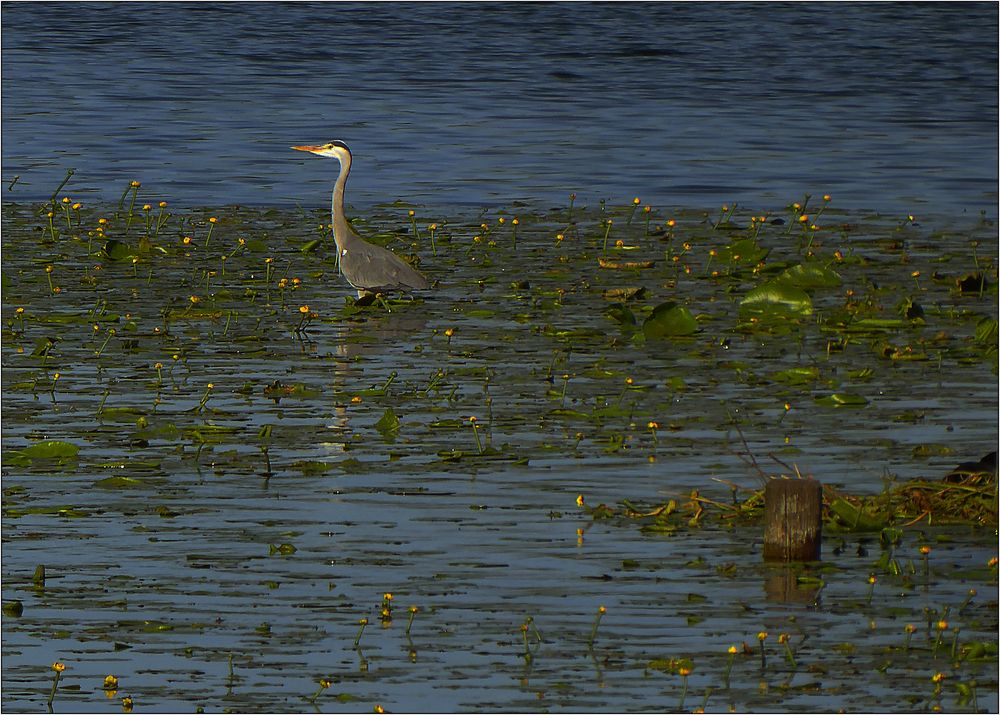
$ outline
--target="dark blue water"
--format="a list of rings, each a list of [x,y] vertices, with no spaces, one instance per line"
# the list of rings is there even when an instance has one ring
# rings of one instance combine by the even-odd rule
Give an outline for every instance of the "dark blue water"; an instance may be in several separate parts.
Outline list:
[[[336,164],[292,152],[289,145],[344,139],[357,155],[348,200],[358,205],[397,200],[434,204],[563,204],[571,191],[582,201],[641,199],[656,206],[712,207],[725,201],[763,208],[783,205],[808,193],[833,195],[836,206],[904,213],[997,212],[998,6],[994,3],[888,4],[524,4],[516,5],[199,3],[195,4],[3,3],[3,180],[7,200],[47,199],[70,167],[77,171],[65,193],[88,199],[117,199],[128,180],[139,179],[150,194],[185,204],[317,205],[323,202]]]

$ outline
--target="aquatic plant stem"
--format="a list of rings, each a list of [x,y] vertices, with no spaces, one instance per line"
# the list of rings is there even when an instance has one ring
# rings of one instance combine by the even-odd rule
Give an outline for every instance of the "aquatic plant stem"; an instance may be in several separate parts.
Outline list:
[[[977,590],[973,588],[968,591],[965,599],[964,599],[957,612],[961,614],[964,609],[970,604],[972,600],[977,594]]]
[[[609,218],[605,220],[605,232],[604,236],[603,241],[602,253],[606,255],[607,250],[607,246],[612,225],[612,219]]]
[[[361,618],[359,621],[360,627],[353,644],[353,646],[356,650],[358,648],[362,636],[365,629],[368,624],[368,618]]]
[[[626,226],[630,226],[637,208],[640,205],[641,201],[639,197],[635,197],[632,203],[629,214],[626,221]]]
[[[71,230],[72,226],[70,210],[70,200],[68,197],[64,197],[61,203],[62,210],[67,223],[67,230]]]
[[[592,649],[595,641],[600,623],[603,616],[606,612],[606,608],[602,605],[597,610],[591,632],[588,639],[588,648]]]
[[[478,453],[483,455],[483,448],[480,436],[478,430],[477,418],[474,416],[470,416],[469,421],[472,425],[477,446]]]
[[[141,184],[137,181],[132,181],[130,184],[130,188],[132,192],[131,202],[128,211],[125,231],[125,235],[128,235],[132,221],[134,217],[134,207],[136,202],[138,189]]]
[[[948,629],[948,622],[942,619],[935,624],[936,625],[937,635],[932,650],[932,654],[936,657],[939,648],[942,642],[944,632]]]
[[[70,168],[67,172],[66,176],[55,190],[50,198],[50,203],[54,211],[56,203],[56,197],[74,174],[76,169]],[[8,187],[8,190],[10,190],[19,177],[18,175]]]
[[[793,652],[790,645],[788,634],[781,633],[783,634],[779,634],[779,643],[784,645],[785,649],[786,658],[793,669],[797,667]]]
[[[323,692],[325,690],[329,688],[331,684],[331,681],[327,679],[319,679],[319,688],[313,696],[309,699],[311,703],[315,703],[318,698]]]
[[[738,649],[734,646],[730,646],[727,652],[728,656],[726,668],[724,675],[724,684],[727,691],[730,687],[730,677]]]
[[[96,357],[100,357],[104,350],[107,346],[109,342],[116,334],[116,328],[109,328],[107,331],[107,335],[103,343],[94,353]]]
[[[420,235],[417,227],[415,215],[415,211],[409,209],[408,216],[410,220],[415,240],[420,241]]]
[[[219,220],[215,217],[209,217],[209,227],[204,246],[206,248],[208,247],[216,224]]]
[[[65,669],[66,666],[61,662],[56,661],[50,667],[55,673],[50,693],[47,702],[50,710],[56,694],[59,682],[60,682],[61,674]]]

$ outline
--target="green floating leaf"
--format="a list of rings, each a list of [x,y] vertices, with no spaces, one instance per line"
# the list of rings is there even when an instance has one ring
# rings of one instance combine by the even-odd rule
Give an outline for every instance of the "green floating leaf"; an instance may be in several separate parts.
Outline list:
[[[183,437],[195,443],[214,444],[221,444],[227,442],[226,438],[240,433],[240,428],[219,425],[206,424],[193,428],[187,428],[183,430]]]
[[[975,341],[981,343],[985,343],[989,345],[996,346],[998,339],[998,320],[987,317],[982,319],[977,323],[975,333]]]
[[[898,318],[865,318],[853,321],[846,327],[846,332],[883,332],[896,330],[913,327],[914,323],[909,320]]]
[[[860,531],[881,531],[887,526],[886,519],[873,515],[868,515],[860,508],[841,498],[837,498],[831,503],[830,508],[837,521],[838,525],[849,530]]]
[[[588,421],[593,419],[593,414],[580,411],[568,408],[554,408],[548,412],[548,415],[556,417],[563,417],[571,419],[576,419]]]
[[[643,323],[643,333],[647,339],[659,339],[692,335],[698,330],[697,322],[688,308],[682,305],[672,302],[665,302],[655,307],[650,315]]]
[[[137,416],[144,415],[146,411],[133,407],[106,407],[101,410],[100,415],[103,420],[113,420],[134,421]]]
[[[95,482],[93,486],[103,489],[115,490],[120,489],[128,489],[141,488],[145,486],[143,482],[135,478],[123,476],[115,476],[102,479]]]
[[[177,426],[172,423],[167,423],[150,429],[139,430],[133,434],[133,439],[157,439],[172,440],[180,438],[182,434],[181,430]]]
[[[322,243],[322,239],[314,239],[309,241],[300,248],[300,252],[304,253],[309,253],[315,251]]]
[[[388,441],[393,441],[397,435],[400,427],[400,421],[391,407],[387,407],[382,416],[375,425],[375,429]]]
[[[16,518],[27,515],[54,515],[66,518],[85,518],[91,516],[89,512],[70,506],[46,506],[42,507],[30,507],[22,509],[14,508],[9,508],[4,511],[4,516],[8,518]]]
[[[16,452],[31,460],[38,459],[57,459],[74,458],[78,456],[79,450],[79,446],[68,442],[56,440],[48,440],[33,444],[22,450]]]
[[[604,309],[604,314],[616,322],[623,326],[634,326],[637,322],[634,314],[628,307],[621,303],[616,303]]]
[[[4,616],[19,617],[23,614],[23,602],[16,600],[3,604],[2,611]]]
[[[686,384],[683,378],[679,376],[674,376],[669,378],[665,381],[665,385],[670,389],[676,392],[682,391],[686,389]]]
[[[326,473],[338,467],[338,465],[331,463],[320,461],[301,460],[291,464],[290,467],[301,472],[306,476],[314,476]]]
[[[810,366],[808,367],[795,367],[775,373],[771,376],[771,380],[790,385],[801,385],[810,384],[820,379],[820,372],[818,368]]]
[[[834,393],[824,397],[816,397],[815,402],[820,405],[834,407],[861,407],[866,406],[869,402],[866,398],[860,395],[849,393]]]
[[[770,252],[770,249],[761,248],[754,239],[745,238],[734,241],[730,244],[716,251],[716,260],[725,263],[733,264],[754,265],[765,259]]]
[[[109,239],[102,248],[102,254],[107,258],[114,261],[120,261],[129,259],[135,256],[136,252],[128,245],[114,239]]]
[[[467,317],[485,319],[494,317],[496,314],[496,310],[477,308],[472,308],[462,311]]]
[[[831,269],[815,263],[804,263],[789,267],[773,280],[786,283],[789,285],[804,289],[836,287],[840,285],[842,280],[839,274]]]
[[[36,344],[31,354],[32,357],[43,357],[47,356],[56,343],[57,339],[44,336],[36,340]]]
[[[339,702],[342,703],[358,702],[363,700],[363,698],[358,696],[353,695],[345,692],[336,694],[333,698]]]
[[[279,545],[269,544],[269,555],[273,555],[277,554],[284,555],[290,555],[296,553],[297,549],[295,546],[289,543],[283,543]]]
[[[439,429],[462,429],[469,423],[465,420],[455,418],[448,418],[428,423],[427,427]]]
[[[772,280],[750,290],[740,303],[741,310],[759,313],[769,313],[775,315],[784,316],[788,315],[802,317],[811,315],[813,311],[811,298],[803,289],[779,280]]]

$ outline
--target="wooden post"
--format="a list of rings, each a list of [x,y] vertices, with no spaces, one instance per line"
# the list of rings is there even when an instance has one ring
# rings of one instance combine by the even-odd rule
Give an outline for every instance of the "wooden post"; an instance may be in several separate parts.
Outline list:
[[[765,561],[811,561],[820,559],[822,519],[822,486],[818,481],[811,479],[771,479],[765,487],[765,528],[763,554]]]

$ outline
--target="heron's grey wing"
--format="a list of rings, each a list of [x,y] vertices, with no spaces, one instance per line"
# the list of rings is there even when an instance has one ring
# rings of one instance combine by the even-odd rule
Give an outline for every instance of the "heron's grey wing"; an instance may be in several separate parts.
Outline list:
[[[430,285],[425,277],[389,250],[375,245],[365,242],[358,245],[352,246],[342,258],[345,276],[355,287],[370,290],[398,288],[425,289]],[[343,261],[350,255],[350,260]]]

